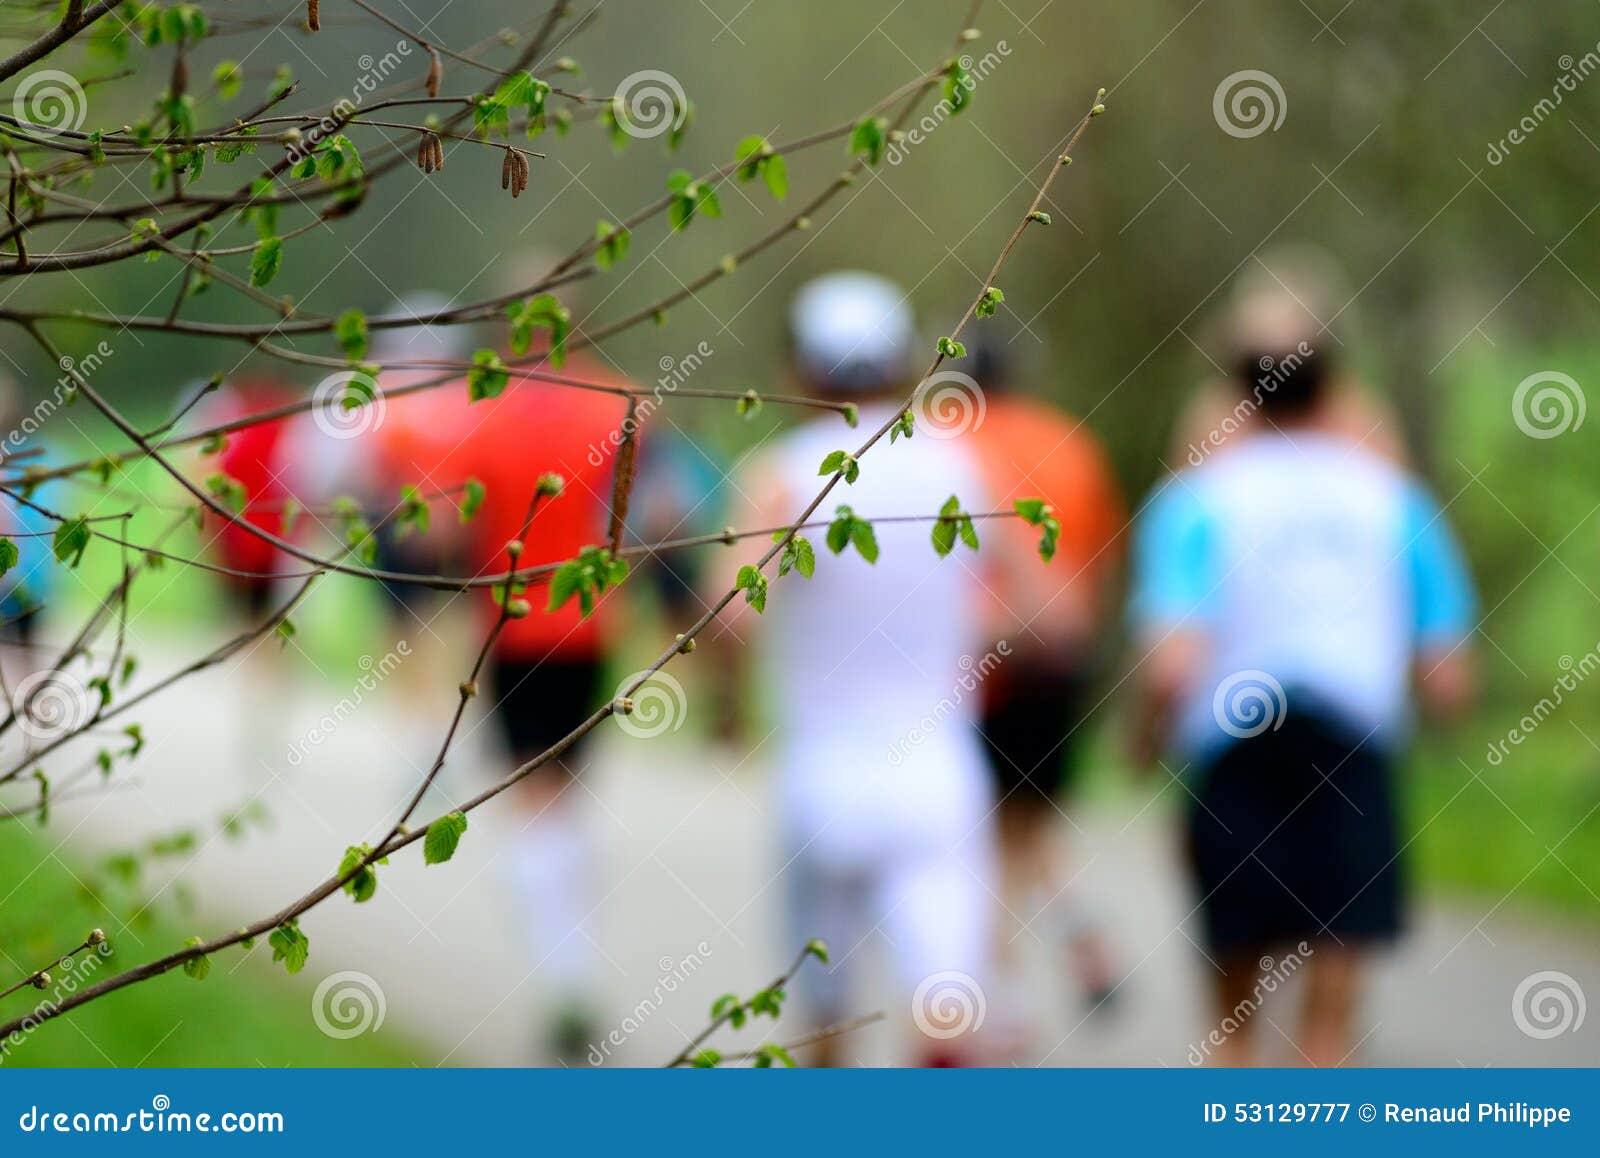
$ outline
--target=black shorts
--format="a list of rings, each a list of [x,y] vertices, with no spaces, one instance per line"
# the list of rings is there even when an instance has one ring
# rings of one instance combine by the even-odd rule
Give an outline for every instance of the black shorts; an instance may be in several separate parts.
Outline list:
[[[1188,815],[1189,851],[1209,945],[1213,952],[1243,951],[1332,936],[1344,942],[1391,941],[1400,931],[1402,900],[1398,829],[1389,753],[1339,725],[1301,714],[1288,716],[1279,729],[1233,743],[1204,770]]]
[[[520,762],[537,755],[572,731],[598,707],[602,670],[598,660],[546,660],[533,662],[493,657],[489,664],[489,681],[495,721],[512,756]],[[571,769],[574,749],[569,749],[561,762]]]
[[[1081,738],[1089,681],[1082,671],[1051,670],[1040,667],[1013,673],[1004,692],[986,706],[979,726],[998,799],[1008,806],[1045,806],[1057,799],[1069,784],[1077,768],[1077,741]]]

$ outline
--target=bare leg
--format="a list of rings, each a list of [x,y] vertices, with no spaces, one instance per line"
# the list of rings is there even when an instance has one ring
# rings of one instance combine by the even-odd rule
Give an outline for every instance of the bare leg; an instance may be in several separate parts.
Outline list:
[[[1302,1020],[1300,1047],[1311,1065],[1319,1067],[1343,1065],[1353,1047],[1352,1020],[1366,964],[1366,952],[1350,946],[1331,945],[1319,948],[1307,965],[1307,985]]]
[[[1258,956],[1252,953],[1236,953],[1225,957],[1219,962],[1224,972],[1214,978],[1216,1028],[1224,1039],[1211,1055],[1212,1064],[1221,1067],[1247,1067],[1255,1064],[1252,1024],[1258,972]]]

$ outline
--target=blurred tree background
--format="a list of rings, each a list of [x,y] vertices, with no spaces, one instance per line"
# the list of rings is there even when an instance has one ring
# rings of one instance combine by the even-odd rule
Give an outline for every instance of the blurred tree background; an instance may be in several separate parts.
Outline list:
[[[1435,879],[1589,911],[1600,894],[1600,690],[1586,685],[1498,768],[1483,756],[1564,674],[1562,660],[1600,647],[1597,419],[1554,439],[1529,438],[1512,419],[1513,392],[1532,373],[1560,370],[1594,394],[1600,374],[1592,336],[1599,303],[1600,78],[1580,78],[1547,116],[1534,110],[1600,43],[1600,11],[1591,0],[1115,0],[1011,0],[987,5],[973,54],[996,53],[967,110],[849,192],[843,210],[665,319],[608,345],[606,354],[639,381],[654,381],[659,359],[711,345],[705,377],[725,386],[771,385],[783,355],[785,306],[792,287],[827,268],[862,265],[900,278],[931,336],[970,298],[1033,183],[1098,85],[1111,108],[1053,198],[1054,227],[1035,236],[1004,279],[1015,344],[1032,389],[1074,408],[1109,445],[1128,494],[1139,497],[1168,469],[1174,416],[1190,388],[1209,374],[1210,324],[1232,280],[1285,243],[1313,241],[1338,257],[1349,287],[1336,323],[1350,362],[1397,403],[1422,465],[1465,541],[1483,590],[1482,647],[1490,694],[1479,719],[1423,747],[1414,784],[1420,860]],[[671,72],[694,102],[697,117],[672,163],[644,141],[616,160],[599,125],[579,124],[565,141],[546,137],[529,194],[514,202],[500,194],[494,154],[462,147],[433,181],[391,182],[324,246],[292,247],[274,289],[326,309],[379,307],[415,289],[474,296],[506,289],[530,264],[659,194],[665,169],[723,163],[749,132],[782,140],[846,118],[941,54],[968,0],[695,0],[606,0],[573,48],[585,87],[603,94],[643,67]],[[730,185],[721,197],[726,217],[677,236],[636,236],[629,265],[574,294],[575,313],[592,324],[625,314],[715,263],[744,227],[786,212],[761,193]],[[278,59],[296,61],[299,106],[349,95],[370,59],[395,47],[328,11],[314,60],[305,48],[300,5],[237,5],[278,25],[243,62],[247,94],[264,93]],[[129,332],[113,335],[115,395],[156,419],[187,382],[236,367],[246,351]],[[165,310],[175,269],[161,261],[29,287],[50,305],[145,313]],[[1282,125],[1246,139],[1222,131],[1212,109],[1219,84],[1242,69],[1269,73],[1282,88]],[[523,3],[413,5],[449,44],[474,44],[527,15]],[[673,418],[731,459],[770,427],[793,419],[768,410],[750,426],[731,413],[684,409]],[[91,124],[155,98],[131,80],[91,88]],[[839,159],[806,157],[791,164],[792,206],[832,178]],[[31,394],[45,394],[56,375],[6,333]],[[245,316],[235,297],[197,301],[191,317]],[[1533,116],[1537,127],[1492,164],[1490,148]],[[226,40],[207,44],[195,75],[231,52]],[[85,441],[103,438],[92,415],[74,412]],[[434,283],[442,268],[474,279],[465,285]]]

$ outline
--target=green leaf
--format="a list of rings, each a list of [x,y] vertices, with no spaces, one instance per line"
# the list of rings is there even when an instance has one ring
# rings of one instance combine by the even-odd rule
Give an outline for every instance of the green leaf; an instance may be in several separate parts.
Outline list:
[[[849,151],[852,155],[859,154],[865,157],[869,165],[877,166],[881,160],[887,139],[888,121],[881,117],[870,117],[864,119],[857,124],[850,138]]]
[[[448,861],[453,857],[461,838],[468,826],[467,816],[459,811],[454,811],[440,817],[429,825],[424,842],[424,858],[426,864],[436,864]]]
[[[507,314],[512,326],[511,346],[517,354],[526,354],[531,346],[533,329],[540,328],[547,329],[551,335],[547,359],[552,367],[559,369],[564,362],[571,317],[570,312],[554,295],[546,293],[507,307]]]
[[[1040,210],[1036,210],[1028,213],[1027,220],[1033,222],[1043,225],[1048,226],[1052,224],[1052,219],[1049,213]]]
[[[600,270],[607,271],[622,263],[627,256],[631,233],[628,229],[615,226],[603,220],[597,223],[596,232],[596,239],[599,243],[595,253],[595,263]]]
[[[767,597],[769,581],[757,566],[747,564],[740,569],[736,581],[736,587],[745,592],[747,602],[759,613],[764,612]]]
[[[814,549],[808,539],[800,535],[794,535],[785,545],[779,562],[779,576],[783,576],[794,570],[807,579],[812,578],[815,570],[815,558]],[[781,538],[783,532],[778,532],[775,537]]]
[[[787,1068],[795,1068],[795,1063],[792,1057],[784,1047],[776,1043],[766,1043],[759,1047],[754,1063],[755,1068],[772,1068],[777,1065]]]
[[[947,336],[939,337],[937,345],[938,353],[944,357],[960,359],[967,353],[963,344]]]
[[[879,556],[879,549],[871,523],[865,520],[856,519],[853,524],[850,532],[851,540],[860,555],[870,564],[876,562]]]
[[[827,455],[822,461],[818,473],[819,477],[837,473],[849,457],[848,452],[841,450],[837,450]]]
[[[971,102],[971,90],[976,84],[969,72],[958,59],[951,62],[947,69],[943,87],[943,95],[950,108],[952,114],[960,114]]]
[[[721,1059],[720,1053],[714,1049],[706,1048],[697,1052],[691,1059],[691,1063],[694,1068],[703,1068],[707,1069],[716,1067]]]
[[[238,93],[242,79],[242,71],[237,61],[225,60],[218,63],[213,69],[211,79],[221,99],[225,101],[233,99]]]
[[[91,537],[87,517],[79,516],[62,522],[57,528],[53,537],[53,549],[56,559],[76,568],[81,561]]]
[[[334,332],[335,336],[347,358],[354,360],[360,360],[366,356],[369,343],[369,335],[367,319],[362,311],[352,308],[341,313],[335,323]]]
[[[805,947],[805,951],[825,965],[829,963],[829,950],[827,945],[822,939],[812,938]]]
[[[355,873],[342,886],[343,891],[352,896],[358,904],[371,899],[377,889],[377,874],[371,865],[361,865],[362,860],[372,851],[369,845],[354,846],[348,848],[340,865],[338,875],[342,877],[350,873]]]
[[[890,442],[892,446],[902,435],[908,439],[912,437],[914,432],[914,412],[908,409],[897,418],[890,431]]]
[[[305,966],[309,952],[309,941],[299,928],[297,919],[292,918],[273,929],[267,941],[273,950],[273,961],[282,961],[287,972],[291,974],[297,973]]]
[[[250,284],[258,287],[268,285],[277,275],[281,266],[282,254],[282,239],[274,235],[259,242],[253,252],[250,265]]]
[[[473,359],[473,367],[468,374],[469,401],[474,402],[484,399],[498,397],[509,382],[508,368],[494,349],[477,350]]]
[[[185,974],[194,980],[203,981],[210,972],[211,964],[207,956],[202,955],[185,960],[182,967]],[[197,947],[205,942],[198,936],[192,936],[185,941],[185,948]]]
[[[786,163],[782,155],[774,153],[764,160],[761,167],[761,175],[769,191],[777,201],[782,201],[786,199],[788,191],[788,181]]]
[[[19,549],[13,540],[8,537],[0,537],[0,578],[15,567],[19,560]]]
[[[461,523],[469,522],[480,510],[486,496],[486,489],[484,484],[475,477],[470,477],[465,480],[463,488],[463,496],[459,510],[459,519]]]
[[[1044,500],[1039,498],[1022,498],[1014,501],[1014,511],[1029,524],[1036,526],[1040,524],[1046,512],[1046,504]]]
[[[996,312],[999,304],[1004,301],[1004,294],[999,288],[991,286],[985,290],[983,297],[978,301],[976,308],[976,317],[985,318],[993,316]]]

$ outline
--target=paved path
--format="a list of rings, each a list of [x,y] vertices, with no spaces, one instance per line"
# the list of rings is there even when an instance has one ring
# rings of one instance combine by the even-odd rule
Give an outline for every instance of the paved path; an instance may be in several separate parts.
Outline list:
[[[609,1022],[625,1039],[610,1055],[620,1063],[651,1063],[669,1057],[702,1022],[710,1000],[728,989],[750,991],[769,978],[786,955],[767,782],[756,760],[736,769],[734,757],[676,737],[638,741],[607,725],[586,780],[606,843],[605,898],[595,918]],[[347,844],[377,836],[416,775],[410,769],[437,741],[445,704],[419,718],[402,712],[398,687],[381,687],[295,768],[286,754],[338,697],[319,685],[271,686],[252,676],[247,695],[236,679],[212,682],[204,700],[177,695],[140,714],[152,746],[137,766],[142,788],[56,809],[55,833],[73,832],[67,848],[114,847],[191,822],[213,829],[219,814],[257,796],[271,808],[272,826],[242,842],[208,839],[184,875],[200,897],[207,928],[273,910],[336,866]],[[313,954],[301,979],[309,1000],[312,987],[336,970],[363,970],[383,989],[389,1027],[415,1034],[446,1064],[523,1062],[532,1054],[543,980],[514,928],[515,901],[504,881],[502,852],[519,822],[514,807],[479,812],[451,865],[427,869],[412,851],[381,871],[378,898],[361,907],[336,897],[304,919]],[[1129,974],[1113,1010],[1085,1019],[1079,997],[1060,983],[1042,944],[1030,944],[1031,1059],[1066,1065],[1182,1065],[1209,1030],[1202,997],[1207,965],[1183,921],[1190,907],[1174,858],[1170,808],[1136,800],[1089,814],[1078,848],[1084,887],[1097,897]],[[1427,905],[1412,936],[1387,960],[1361,1024],[1370,1030],[1358,1057],[1367,1064],[1600,1064],[1600,1009],[1575,1030],[1542,1041],[1520,1031],[1512,1016],[1512,996],[1525,977],[1560,970],[1600,1000],[1600,936],[1521,917],[1510,902],[1485,915],[1483,906]],[[472,733],[452,758],[443,790],[465,796],[493,763],[483,733]],[[1292,1022],[1293,982],[1258,1013],[1261,1032],[1281,1061],[1295,1060],[1281,1030]],[[897,1056],[897,1031],[881,1024],[851,1036],[848,1053],[865,1063],[889,1062]],[[909,1012],[875,983],[860,1006]]]

